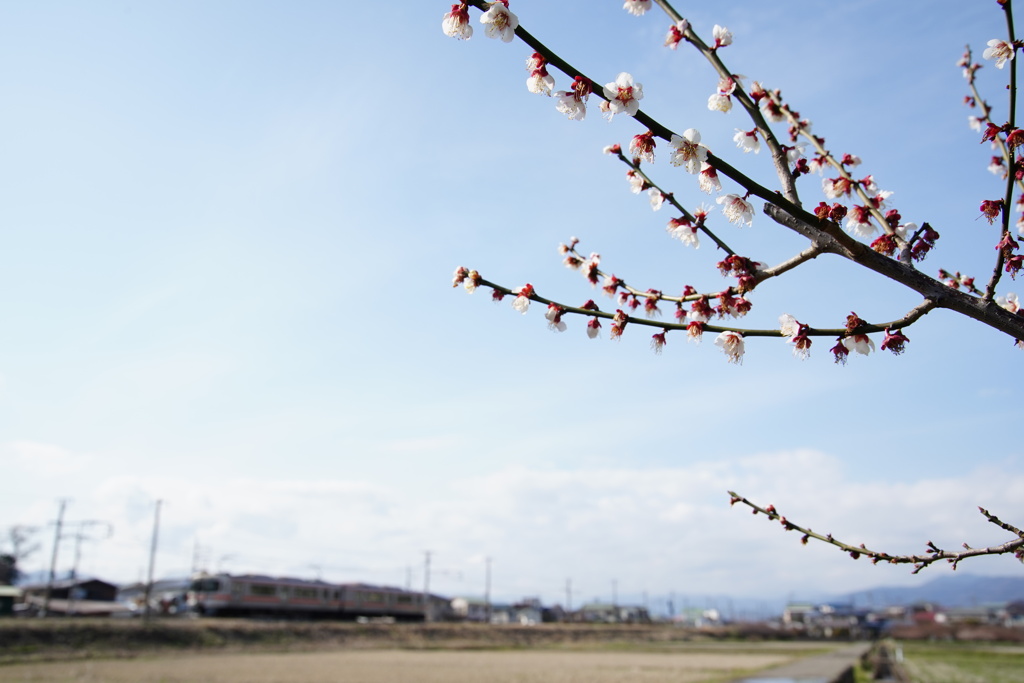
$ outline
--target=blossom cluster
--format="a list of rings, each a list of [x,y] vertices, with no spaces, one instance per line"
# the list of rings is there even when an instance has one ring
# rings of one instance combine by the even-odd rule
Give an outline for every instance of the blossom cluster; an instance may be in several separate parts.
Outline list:
[[[688,285],[680,297],[666,296],[660,290],[628,287],[621,279],[601,271],[599,254],[584,255],[576,251],[577,238],[560,247],[565,263],[618,303],[614,314],[601,312],[591,299],[580,307],[569,307],[540,298],[531,283],[509,290],[489,283],[494,301],[511,294],[513,309],[526,314],[532,301],[547,305],[545,317],[551,330],[565,331],[564,317],[570,312],[587,316],[586,334],[592,339],[600,335],[602,318],[610,319],[610,338],[620,339],[630,321],[658,327],[659,303],[675,302],[676,323],[665,326],[651,336],[651,349],[661,354],[671,329],[685,329],[690,340],[699,342],[712,319],[738,318],[749,312],[751,304],[745,297],[760,280],[771,278],[815,257],[803,254],[764,272],[759,263],[735,254],[706,224],[711,207],[702,204],[690,213],[640,165],[654,163],[660,137],[667,140],[668,162],[697,177],[699,190],[714,195],[723,217],[737,226],[751,226],[754,214],[751,195],[765,198],[765,188],[712,155],[695,127],[676,134],[639,113],[645,87],[625,70],[602,86],[579,74],[520,30],[518,17],[509,10],[509,0],[473,4],[484,9],[479,21],[488,37],[510,43],[517,34],[536,50],[526,60],[528,91],[551,97],[557,110],[571,120],[585,120],[590,95],[597,92],[601,114],[610,121],[621,115],[638,118],[649,128],[632,136],[628,145],[610,145],[604,150],[629,165],[626,176],[631,193],[646,194],[653,211],[671,204],[680,214],[669,219],[665,231],[685,245],[699,249],[702,232],[729,255],[717,264],[723,275],[738,278],[735,286],[702,295]],[[704,44],[685,19],[670,25],[663,44],[674,51],[685,39],[713,62],[719,74],[717,85],[707,104],[709,110],[729,113],[736,103],[750,110],[753,128],[736,128],[732,140],[741,152],[759,154],[762,144],[768,145],[786,183],[810,174],[820,174],[824,199],[812,212],[826,232],[841,224],[851,234],[868,242],[873,251],[908,264],[925,258],[934,248],[939,235],[929,224],[906,221],[889,203],[892,192],[879,188],[873,175],[855,171],[862,159],[852,154],[834,155],[825,148],[825,139],[812,133],[812,124],[784,103],[778,90],[771,91],[755,80],[746,91],[747,78],[725,70],[717,52],[734,42],[730,30],[715,24],[710,42]],[[832,352],[836,362],[845,364],[850,354],[867,355],[877,348],[869,334],[885,333],[879,348],[900,355],[909,341],[903,330],[915,317],[886,325],[870,325],[852,312],[841,330],[817,330],[787,314],[780,317],[777,335],[785,338],[798,358],[809,357],[812,336],[839,335]],[[992,157],[987,169],[1002,180],[1024,186],[1024,129],[991,121],[990,109],[975,93],[964,100],[979,111],[968,122],[1001,154]],[[1015,278],[1024,265],[1018,242],[1005,229],[1010,199],[984,199],[978,209],[989,224],[1001,223],[995,283],[1001,270]],[[442,20],[443,33],[462,41],[474,35],[466,2],[453,4]],[[714,341],[732,363],[741,363],[744,353],[744,330],[724,329]],[[983,56],[1001,70],[1024,44],[1019,41],[990,40]],[[942,270],[939,279],[951,288],[977,296],[981,294],[972,277]],[[477,272],[459,268],[452,281],[472,292],[484,282]],[[570,87],[558,91],[549,67],[549,59],[574,78]],[[633,16],[643,16],[652,8],[653,0],[624,0],[623,9]],[[979,65],[971,63],[969,49],[959,63],[972,87]],[[1021,314],[1015,293],[995,299],[1003,309]],[[781,144],[767,122],[788,124],[789,144]],[[1024,195],[1017,196],[1018,232],[1024,237]],[[720,172],[743,189],[724,193]],[[647,320],[630,317],[642,307]]]

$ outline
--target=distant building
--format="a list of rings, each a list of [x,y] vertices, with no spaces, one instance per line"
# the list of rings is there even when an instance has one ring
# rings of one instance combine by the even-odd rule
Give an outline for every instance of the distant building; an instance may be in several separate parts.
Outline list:
[[[490,603],[484,599],[467,597],[457,597],[451,600],[451,607],[454,619],[473,622],[488,622],[490,613]]]
[[[117,587],[113,584],[96,579],[67,579],[50,584],[44,583],[22,586],[23,600],[26,612],[41,612],[45,609],[50,614],[101,616],[129,612],[128,607],[116,601]],[[49,590],[49,602],[47,606],[47,594]]]
[[[651,623],[650,615],[645,607],[637,606],[614,605],[609,603],[588,603],[583,605],[577,613],[579,620],[588,623]]]
[[[0,585],[0,617],[13,615],[14,609],[14,604],[20,600],[22,595],[22,590],[18,587],[6,585]]]

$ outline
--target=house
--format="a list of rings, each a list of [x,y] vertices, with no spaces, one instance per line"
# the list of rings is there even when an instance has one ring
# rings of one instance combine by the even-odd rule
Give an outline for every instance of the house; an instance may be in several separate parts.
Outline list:
[[[489,602],[483,599],[467,597],[457,597],[451,600],[451,608],[454,618],[460,620],[474,622],[486,623],[490,620],[491,606]]]
[[[0,585],[0,616],[9,616],[13,614],[13,609],[15,602],[19,602],[22,595],[22,590],[18,587],[6,585]]]
[[[33,584],[21,587],[23,594],[23,599],[27,612],[38,613],[99,616],[130,612],[129,607],[116,601],[117,587],[113,584],[96,579],[67,579],[50,583]]]
[[[589,603],[582,606],[578,612],[579,620],[588,623],[652,623],[647,608],[639,606],[631,606],[615,605],[607,603]]]

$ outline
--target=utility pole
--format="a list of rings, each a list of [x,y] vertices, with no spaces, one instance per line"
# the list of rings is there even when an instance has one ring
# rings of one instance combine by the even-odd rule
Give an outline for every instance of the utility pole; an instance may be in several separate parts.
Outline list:
[[[70,577],[73,581],[77,582],[79,578],[78,569],[81,557],[81,546],[83,541],[88,540],[98,540],[86,534],[84,530],[90,526],[103,525],[107,526],[107,534],[106,538],[111,538],[113,531],[112,527],[109,523],[93,520],[87,520],[79,522],[70,522],[65,526],[77,526],[78,530],[74,533],[73,537],[75,542],[74,558]],[[76,594],[79,590],[76,586],[71,586],[69,591],[67,611],[69,615],[74,613],[74,602],[76,599]]]
[[[424,552],[425,556],[424,575],[423,601],[424,617],[425,622],[431,622],[430,596],[429,592],[430,572],[431,551],[428,550]]]
[[[63,498],[59,500],[60,505],[57,520],[49,574],[48,582],[44,596],[44,600],[41,612],[41,616],[48,616],[53,587],[55,581],[58,552],[60,542],[62,534],[63,518],[68,499]]]
[[[486,561],[485,597],[486,609],[486,623],[490,624],[492,614],[491,591],[491,567],[492,559],[487,556]]]
[[[572,593],[571,578],[567,578],[565,586],[566,596],[566,611],[569,616],[572,612]]]
[[[145,589],[144,598],[144,611],[143,615],[144,621],[148,623],[151,615],[151,605],[150,605],[153,582],[155,558],[157,548],[160,513],[161,506],[163,501],[158,499],[155,506],[154,524],[152,533],[148,573],[148,578]]]

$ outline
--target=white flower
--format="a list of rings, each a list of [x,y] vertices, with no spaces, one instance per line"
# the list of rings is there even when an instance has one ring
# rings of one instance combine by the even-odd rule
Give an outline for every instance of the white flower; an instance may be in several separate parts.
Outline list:
[[[548,74],[545,70],[536,70],[527,80],[527,88],[531,93],[548,95],[550,96],[555,83],[553,77]]]
[[[735,129],[736,133],[733,138],[739,148],[745,153],[754,152],[755,154],[759,153],[760,147],[760,143],[756,128],[750,131],[744,131],[740,129]]]
[[[642,84],[634,83],[632,75],[622,71],[614,81],[605,85],[603,89],[604,95],[608,101],[608,117],[609,121],[615,114],[624,113],[631,116],[636,114],[639,108],[639,100],[643,98],[643,91]]]
[[[867,355],[875,350],[875,344],[867,335],[861,334],[844,337],[841,343],[851,352],[855,351],[862,355]]]
[[[1007,176],[1007,170],[1004,162],[1001,157],[993,157],[988,167],[988,170],[995,175],[1004,180]]]
[[[995,300],[997,305],[1012,313],[1019,312],[1020,308],[1018,297],[1015,293],[1010,292],[1004,297],[997,297]]]
[[[969,127],[974,131],[978,132],[982,132],[982,122],[981,118],[973,115],[968,116]]]
[[[713,36],[715,40],[714,48],[730,45],[733,41],[733,37],[730,31],[726,28],[716,24],[713,28]]]
[[[686,19],[682,19],[672,26],[670,28],[665,40],[665,45],[674,50],[677,49],[679,43],[683,40],[685,32],[689,27],[689,23]]]
[[[511,291],[518,296],[512,301],[512,307],[517,311],[525,315],[530,305],[530,301],[529,297],[534,294],[534,288],[530,283]]]
[[[683,165],[688,173],[695,174],[699,173],[702,165],[706,160],[708,151],[706,147],[699,144],[701,139],[700,132],[693,128],[685,130],[682,136],[673,134],[669,144],[674,148],[670,160],[673,165],[678,166]]]
[[[650,204],[653,211],[657,211],[661,209],[664,202],[665,198],[661,191],[655,188],[650,188],[648,192]]]
[[[498,0],[492,4],[488,10],[481,15],[480,22],[486,25],[485,32],[489,38],[499,38],[504,42],[511,42],[514,37],[514,32],[519,24],[518,17],[507,8],[507,0]]]
[[[714,344],[722,349],[731,363],[742,364],[742,357],[745,350],[743,336],[739,332],[731,331],[724,331],[716,337]]]
[[[706,162],[701,164],[701,169],[699,175],[699,187],[701,191],[707,194],[714,192],[720,192],[722,188],[721,182],[718,176],[716,169]]]
[[[641,193],[646,182],[642,176],[631,168],[627,173],[627,179],[630,185],[631,192],[637,194]]]
[[[912,235],[917,231],[919,226],[914,222],[909,222],[902,225],[898,225],[894,230],[895,235],[901,239],[906,240],[908,235]]]
[[[1002,40],[996,39],[992,39],[987,42],[989,47],[984,50],[983,55],[983,59],[996,59],[995,66],[1001,70],[1007,60],[1012,60],[1015,56],[1015,48],[1012,44]]]
[[[444,15],[442,26],[443,32],[448,36],[463,40],[467,40],[472,37],[473,27],[469,22],[468,7],[464,4],[454,4],[450,12]]]
[[[554,331],[561,332],[565,331],[567,327],[566,323],[561,319],[564,314],[564,309],[556,304],[550,304],[545,314],[545,317],[548,322],[548,327]]]
[[[668,223],[666,229],[670,236],[681,241],[685,245],[697,249],[700,247],[698,232],[698,228],[692,225],[689,221],[673,218]]]
[[[805,157],[806,145],[802,142],[798,142],[786,150],[787,161],[790,163],[794,163],[800,159]]]
[[[624,9],[636,16],[641,16],[651,8],[652,0],[626,0],[623,6]]]
[[[728,194],[717,198],[717,203],[721,204],[723,213],[730,222],[738,224],[744,223],[748,226],[752,225],[753,209],[751,204],[737,194]]]
[[[800,325],[796,319],[791,314],[784,314],[779,317],[780,330],[783,335],[788,337],[792,337],[798,334]]]
[[[724,113],[730,111],[732,107],[732,102],[729,95],[717,92],[709,97],[708,104],[709,111],[719,111]]]
[[[877,229],[872,221],[870,212],[863,206],[857,205],[852,208],[847,215],[846,226],[847,230],[862,238],[869,238],[873,236]]]
[[[571,120],[584,120],[586,113],[586,105],[584,101],[578,97],[575,92],[567,91],[558,91],[553,94],[556,99],[556,110],[564,114]]]

